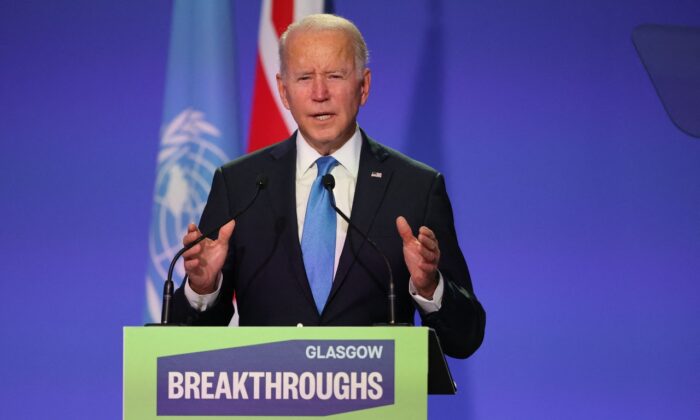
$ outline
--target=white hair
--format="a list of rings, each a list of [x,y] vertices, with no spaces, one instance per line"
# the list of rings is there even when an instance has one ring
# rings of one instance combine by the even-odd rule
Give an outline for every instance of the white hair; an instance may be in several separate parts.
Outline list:
[[[330,14],[313,14],[307,16],[300,20],[290,24],[280,38],[279,47],[280,73],[285,76],[286,68],[286,59],[285,54],[287,41],[290,35],[296,32],[302,32],[340,31],[347,34],[350,38],[354,50],[355,64],[358,73],[358,77],[362,77],[362,74],[369,61],[369,52],[366,44],[358,28],[350,21],[344,18]]]

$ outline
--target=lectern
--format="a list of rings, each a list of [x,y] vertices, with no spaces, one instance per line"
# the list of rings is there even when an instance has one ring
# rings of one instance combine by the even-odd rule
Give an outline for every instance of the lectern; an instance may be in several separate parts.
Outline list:
[[[199,419],[231,418],[254,419],[292,417],[296,419],[326,417],[342,419],[427,419],[428,369],[430,360],[431,389],[439,393],[454,393],[454,385],[432,330],[424,327],[192,327],[170,328],[124,327],[123,415],[125,419],[159,419],[176,418]],[[429,351],[429,346],[438,346]]]

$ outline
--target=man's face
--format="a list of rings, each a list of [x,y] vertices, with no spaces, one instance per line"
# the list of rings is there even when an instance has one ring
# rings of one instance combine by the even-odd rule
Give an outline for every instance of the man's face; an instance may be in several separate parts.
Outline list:
[[[349,36],[341,31],[327,31],[305,32],[292,33],[287,40],[286,51],[286,71],[284,76],[277,75],[279,93],[286,108],[290,110],[304,138],[321,154],[329,154],[341,147],[354,133],[356,125],[356,117],[360,106],[366,102],[369,93],[370,73],[368,69],[364,69],[360,76],[355,64],[353,48]]]

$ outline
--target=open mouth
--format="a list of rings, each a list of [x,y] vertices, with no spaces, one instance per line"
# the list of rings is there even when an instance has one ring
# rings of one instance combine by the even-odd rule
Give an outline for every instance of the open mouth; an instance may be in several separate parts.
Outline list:
[[[333,115],[334,114],[326,113],[319,113],[317,114],[313,114],[312,116],[315,120],[320,121],[325,121],[330,119]]]

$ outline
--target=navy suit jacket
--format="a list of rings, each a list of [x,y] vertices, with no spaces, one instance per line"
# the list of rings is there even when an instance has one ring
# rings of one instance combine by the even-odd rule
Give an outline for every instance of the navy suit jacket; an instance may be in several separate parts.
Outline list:
[[[289,139],[228,163],[216,171],[209,197],[200,222],[201,231],[211,230],[245,206],[255,193],[257,176],[264,174],[268,179],[268,184],[251,208],[238,218],[230,243],[229,254],[223,270],[223,282],[217,303],[200,313],[189,306],[182,286],[175,292],[172,321],[194,325],[227,325],[233,314],[232,295],[236,292],[240,326],[293,326],[300,323],[306,326],[365,326],[387,321],[387,269],[381,256],[353,230],[349,229],[329,297],[322,313],[318,313],[306,275],[298,235],[295,187],[296,153],[295,134]],[[436,329],[446,355],[463,358],[473,353],[483,341],[485,312],[475,296],[466,264],[456,238],[451,205],[446,192],[443,176],[432,169],[374,141],[362,132],[363,140],[358,176],[351,214],[352,222],[371,237],[388,257],[394,273],[397,297],[397,322],[412,323],[416,307],[408,291],[409,275],[403,256],[402,241],[396,229],[395,218],[403,215],[415,231],[422,225],[431,228],[437,236],[441,252],[439,268],[445,281],[444,297],[439,311],[422,316],[422,324]]]

